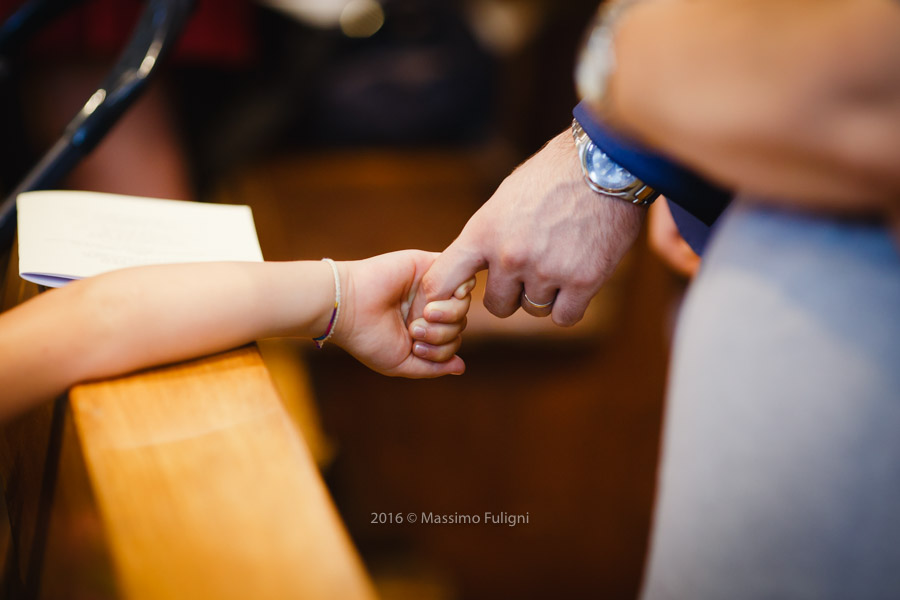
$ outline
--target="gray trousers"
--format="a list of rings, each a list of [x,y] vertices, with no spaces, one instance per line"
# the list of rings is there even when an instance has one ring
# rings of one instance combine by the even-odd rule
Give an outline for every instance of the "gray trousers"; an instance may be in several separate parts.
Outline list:
[[[829,599],[900,598],[900,241],[878,226],[833,221],[739,205],[729,211],[707,251],[701,272],[691,286],[679,319],[669,384],[658,492],[650,556],[643,589],[643,599]]]

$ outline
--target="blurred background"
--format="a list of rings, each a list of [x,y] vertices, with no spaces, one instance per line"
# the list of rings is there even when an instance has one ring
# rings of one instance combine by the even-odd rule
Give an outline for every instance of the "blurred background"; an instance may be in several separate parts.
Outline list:
[[[577,47],[597,5],[597,0],[199,0],[195,16],[162,75],[95,152],[66,181],[70,188],[252,205],[264,256],[269,260],[361,258],[401,248],[443,249],[512,169],[570,124],[575,98],[572,74]],[[431,381],[402,381],[375,375],[333,346],[316,353],[307,339],[261,345],[287,404],[314,453],[350,533],[384,598],[446,599],[575,597],[634,598],[638,592],[651,518],[671,318],[684,284],[649,252],[642,237],[578,326],[567,330],[520,313],[504,321],[491,317],[476,300],[461,352],[469,368],[464,376]],[[88,0],[39,36],[2,69],[0,183],[6,192],[59,134],[102,79],[131,30],[142,4],[131,0]],[[528,524],[373,524],[373,513],[528,514]],[[21,2],[0,0],[3,19]]]

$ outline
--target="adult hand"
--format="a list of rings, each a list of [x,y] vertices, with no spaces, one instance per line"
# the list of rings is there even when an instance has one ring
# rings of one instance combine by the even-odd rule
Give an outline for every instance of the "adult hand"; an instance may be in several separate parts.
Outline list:
[[[457,287],[480,270],[490,269],[483,303],[489,311],[499,317],[511,316],[520,306],[534,316],[551,316],[557,325],[572,326],[581,319],[590,301],[611,274],[638,234],[646,210],[619,199],[601,195],[589,189],[583,178],[571,132],[567,130],[554,138],[540,151],[514,171],[468,222],[459,236],[436,260],[421,282],[425,298],[432,301],[449,298]]]
[[[700,266],[700,258],[681,235],[671,213],[667,200],[661,196],[649,209],[648,226],[648,241],[652,250],[673,270],[680,275],[689,279],[695,275]]]
[[[410,303],[417,291],[423,275],[432,264],[437,254],[423,251],[410,250],[386,254],[359,261],[337,263],[342,283],[342,305],[333,340],[370,369],[386,375],[423,378],[462,373],[466,365],[456,353],[461,343],[460,334],[465,327],[474,280],[464,281],[451,297],[424,306],[424,317],[410,318]]]

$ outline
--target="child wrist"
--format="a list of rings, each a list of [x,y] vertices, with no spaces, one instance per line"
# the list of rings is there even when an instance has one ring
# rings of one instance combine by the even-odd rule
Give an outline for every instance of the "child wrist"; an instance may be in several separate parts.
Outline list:
[[[325,342],[329,340],[335,333],[340,315],[341,303],[341,285],[340,274],[336,264],[331,258],[323,258],[322,261],[328,263],[332,270],[334,281],[335,294],[333,307],[330,319],[325,332],[319,336],[312,339],[318,349],[323,348]]]

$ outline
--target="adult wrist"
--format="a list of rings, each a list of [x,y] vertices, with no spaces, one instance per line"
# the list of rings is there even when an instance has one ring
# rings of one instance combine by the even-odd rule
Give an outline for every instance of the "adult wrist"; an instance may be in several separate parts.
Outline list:
[[[588,187],[598,193],[614,197],[638,206],[648,206],[659,196],[659,192],[647,184],[630,171],[609,157],[598,145],[594,143],[576,117],[572,124],[572,134],[584,179]]]
[[[611,0],[602,5],[589,31],[579,56],[575,74],[577,87],[582,100],[573,111],[573,115],[593,144],[616,165],[684,209],[673,213],[688,215],[702,231],[695,236],[695,250],[702,250],[707,228],[713,224],[730,201],[731,193],[712,184],[691,170],[643,145],[619,131],[612,128],[607,118],[615,118],[613,98],[612,79],[615,73],[617,86],[622,74],[617,72],[616,36],[626,28],[629,20],[645,0]],[[652,44],[653,40],[647,39],[642,42]],[[633,35],[629,35],[632,43],[636,43]]]
[[[715,185],[673,160],[648,148],[614,131],[594,116],[586,102],[582,101],[573,110],[573,115],[579,122],[586,133],[597,146],[613,160],[669,199],[684,207],[706,224],[712,224],[718,217],[731,199],[731,192]]]

